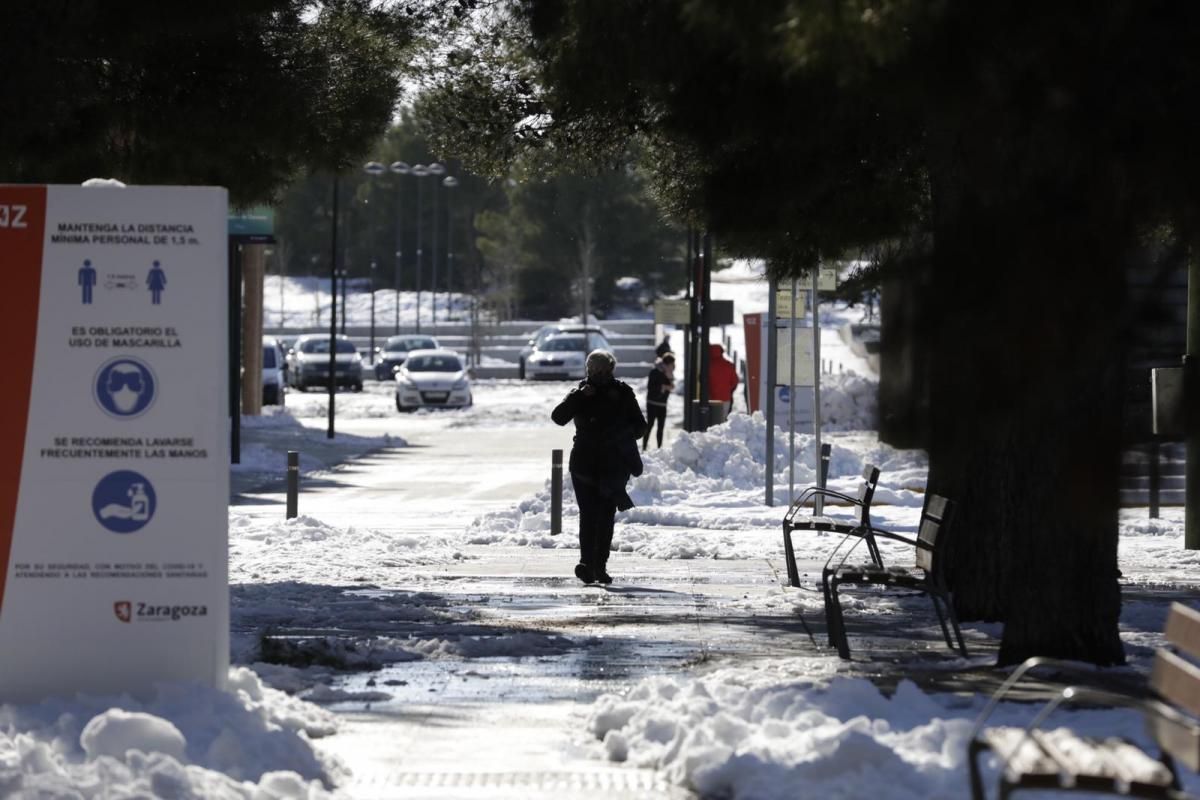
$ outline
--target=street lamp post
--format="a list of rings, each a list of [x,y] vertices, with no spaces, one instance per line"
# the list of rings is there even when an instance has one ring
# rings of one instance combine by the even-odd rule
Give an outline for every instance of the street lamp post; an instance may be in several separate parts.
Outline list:
[[[422,183],[421,178],[429,174],[427,167],[418,163],[411,168],[411,174],[417,178],[416,227],[416,253],[415,276],[416,298],[416,332],[420,334],[421,324],[422,261],[423,257],[421,220],[422,210]]]
[[[394,276],[395,294],[395,306],[394,333],[398,335],[400,331],[401,268],[402,264],[402,190],[402,177],[411,173],[411,167],[406,162],[396,161],[391,164],[389,168],[396,177],[395,181],[396,191],[396,215]]]
[[[459,182],[453,175],[447,175],[442,182],[443,187],[447,190],[447,231],[446,235],[447,253],[446,282],[447,291],[446,310],[446,320],[450,320],[451,314],[453,291],[453,271],[454,261],[453,238],[453,190],[457,187]]]
[[[428,174],[434,176],[432,206],[433,204],[432,225],[432,250],[431,289],[431,316],[435,327],[437,322],[436,309],[439,259],[438,244],[438,193],[437,189],[439,181],[435,178],[445,174],[446,170],[443,164],[436,162],[428,166]]]
[[[368,233],[371,254],[369,280],[369,289],[371,294],[370,311],[370,329],[368,357],[371,364],[374,364],[375,356],[375,311],[376,307],[375,288],[375,277],[377,265],[377,240],[372,212],[368,217]],[[369,202],[375,199],[376,185],[374,179],[384,174],[388,170],[383,164],[375,161],[370,161],[364,165],[363,170],[371,178]]]
[[[329,349],[330,354],[329,367],[329,394],[327,408],[327,438],[333,439],[335,435],[336,353],[337,309],[336,304],[337,280],[337,260],[338,250],[337,235],[338,231],[339,177],[334,173],[332,183],[331,235],[330,274],[331,279]]]
[[[370,311],[369,358],[370,364],[374,365],[376,349],[375,346],[375,315],[376,309],[375,286],[375,279],[377,263],[373,257],[370,263],[369,288],[371,294]]]
[[[340,270],[341,285],[340,288],[341,292],[340,331],[342,335],[346,335],[346,303],[347,287],[349,272],[346,268]]]

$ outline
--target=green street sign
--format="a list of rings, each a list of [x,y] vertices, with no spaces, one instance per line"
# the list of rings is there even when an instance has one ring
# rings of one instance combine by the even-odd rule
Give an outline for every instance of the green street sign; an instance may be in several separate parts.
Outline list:
[[[251,241],[270,242],[274,240],[274,210],[266,206],[258,206],[235,213],[231,213],[228,217],[228,236],[243,238]]]

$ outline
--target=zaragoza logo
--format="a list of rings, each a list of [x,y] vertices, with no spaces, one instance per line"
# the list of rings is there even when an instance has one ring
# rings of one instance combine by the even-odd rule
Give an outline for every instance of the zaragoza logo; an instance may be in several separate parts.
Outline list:
[[[132,603],[129,601],[118,601],[113,603],[113,607],[115,615],[122,623],[127,623],[131,622],[132,616]]]

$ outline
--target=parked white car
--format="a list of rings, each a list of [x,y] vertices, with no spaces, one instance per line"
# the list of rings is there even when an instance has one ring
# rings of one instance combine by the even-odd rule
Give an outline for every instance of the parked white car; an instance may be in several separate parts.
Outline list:
[[[576,323],[551,323],[543,326],[531,334],[528,341],[518,353],[518,378],[523,379],[527,378],[526,367],[529,357],[550,337],[565,333],[584,334],[598,334],[603,337],[604,331],[595,327],[589,327]]]
[[[582,333],[562,333],[548,337],[534,349],[526,361],[525,376],[532,379],[582,379],[587,374],[585,365],[587,354],[594,350],[603,350],[611,352],[611,347],[603,335],[596,330]]]
[[[448,350],[410,350],[405,361],[395,372],[395,396],[397,409],[401,412],[413,411],[422,407],[445,408],[466,408],[473,404],[469,375],[458,353]]]
[[[263,336],[262,377],[263,405],[285,405],[285,360],[284,351],[278,340],[273,337]]]

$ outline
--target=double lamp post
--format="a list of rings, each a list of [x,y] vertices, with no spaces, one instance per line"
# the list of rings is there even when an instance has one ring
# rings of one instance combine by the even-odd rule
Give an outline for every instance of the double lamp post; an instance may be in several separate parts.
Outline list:
[[[438,257],[438,198],[437,185],[439,181],[446,190],[452,190],[458,186],[458,179],[446,174],[446,167],[440,163],[410,165],[402,161],[397,161],[388,166],[374,160],[364,165],[363,170],[371,180],[371,198],[375,197],[376,187],[375,179],[389,172],[396,176],[394,182],[396,198],[394,268],[395,299],[394,332],[398,334],[400,330],[401,283],[403,256],[402,178],[408,174],[417,179],[415,270],[416,305],[415,312],[415,330],[420,333],[424,266],[423,231],[422,221],[424,216],[423,187],[426,177],[443,178],[433,184],[432,235],[431,315],[433,324],[437,322]],[[447,282],[446,319],[450,317],[454,254],[453,249],[453,215],[448,212],[447,227]],[[370,352],[374,357],[375,321],[375,305],[376,241],[372,227],[371,242],[371,339]],[[452,193],[447,195],[447,210],[452,213]]]

